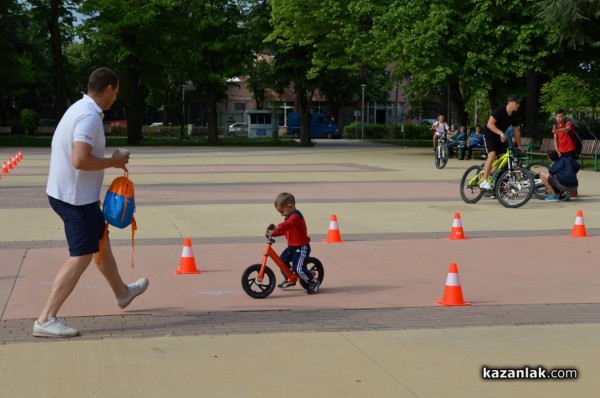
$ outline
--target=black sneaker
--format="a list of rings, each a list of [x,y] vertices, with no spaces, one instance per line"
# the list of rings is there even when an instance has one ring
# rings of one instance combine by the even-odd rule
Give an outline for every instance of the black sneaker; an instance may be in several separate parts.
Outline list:
[[[286,280],[276,286],[280,287],[278,288],[284,289],[290,287],[292,287],[296,285],[296,283],[288,282],[290,281]]]
[[[318,290],[320,283],[318,279],[317,278],[313,278],[308,284],[307,294],[315,294],[319,291]]]

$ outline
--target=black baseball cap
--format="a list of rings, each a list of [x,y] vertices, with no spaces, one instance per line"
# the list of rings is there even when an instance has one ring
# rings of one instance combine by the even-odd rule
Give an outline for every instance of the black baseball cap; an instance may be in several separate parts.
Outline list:
[[[509,94],[507,98],[507,102],[513,101],[519,103],[520,105],[521,101],[521,98],[516,95],[512,94]]]

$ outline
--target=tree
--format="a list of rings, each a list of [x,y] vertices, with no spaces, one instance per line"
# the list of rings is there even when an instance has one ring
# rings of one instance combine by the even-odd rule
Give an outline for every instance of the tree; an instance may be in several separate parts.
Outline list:
[[[550,38],[548,43],[560,46],[565,45],[571,48],[600,48],[600,32],[598,28],[600,21],[600,2],[597,0],[539,0],[535,6],[535,10],[539,12],[539,17],[553,28]]]
[[[276,71],[281,85],[284,81],[283,77],[287,77],[286,84],[292,84],[295,91],[297,111],[301,114],[301,128],[300,141],[303,146],[311,146],[309,105],[316,90],[321,87],[326,87],[328,100],[335,98],[343,99],[346,95],[341,89],[337,94],[332,88],[339,76],[361,76],[361,70],[382,68],[387,61],[382,58],[383,54],[370,45],[373,41],[371,34],[374,19],[388,1],[375,1],[307,0],[299,2],[295,0],[271,0],[273,33],[267,39],[272,45]],[[357,84],[354,89],[359,89]]]
[[[397,76],[410,77],[412,86],[421,86],[421,91],[426,91],[439,87],[447,87],[460,124],[466,124],[468,116],[465,105],[473,94],[483,90],[489,93],[490,108],[506,95],[507,83],[515,77],[524,79],[528,71],[538,70],[548,53],[547,49],[539,45],[546,32],[541,23],[533,19],[531,8],[532,1],[509,0],[501,5],[491,0],[448,1],[436,0],[425,2],[418,0],[397,0],[389,7],[388,11],[376,24],[381,45],[394,62]]]

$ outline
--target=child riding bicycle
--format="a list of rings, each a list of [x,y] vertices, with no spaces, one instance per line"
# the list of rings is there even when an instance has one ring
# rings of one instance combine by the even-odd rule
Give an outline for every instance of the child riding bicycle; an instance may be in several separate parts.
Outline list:
[[[285,192],[279,194],[274,201],[275,209],[286,219],[276,226],[272,224],[267,227],[267,234],[274,236],[280,236],[285,235],[288,245],[283,251],[280,256],[281,260],[287,264],[291,264],[293,271],[308,284],[307,294],[316,294],[319,287],[319,280],[307,269],[306,260],[309,256],[311,251],[310,244],[310,238],[307,234],[307,228],[305,220],[301,212],[296,209],[295,202],[295,197],[289,193]],[[285,288],[295,286],[295,282],[291,282],[286,279],[282,283],[278,284],[278,288]]]

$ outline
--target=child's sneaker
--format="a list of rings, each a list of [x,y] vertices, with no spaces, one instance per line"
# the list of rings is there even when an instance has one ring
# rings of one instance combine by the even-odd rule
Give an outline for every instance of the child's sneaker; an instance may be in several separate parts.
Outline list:
[[[291,282],[286,279],[286,280],[277,285],[279,288],[284,289],[286,288],[295,286],[297,284]]]
[[[309,280],[307,292],[309,294],[315,294],[319,291],[318,290],[320,283],[318,279],[317,278],[313,278],[310,282]]]

